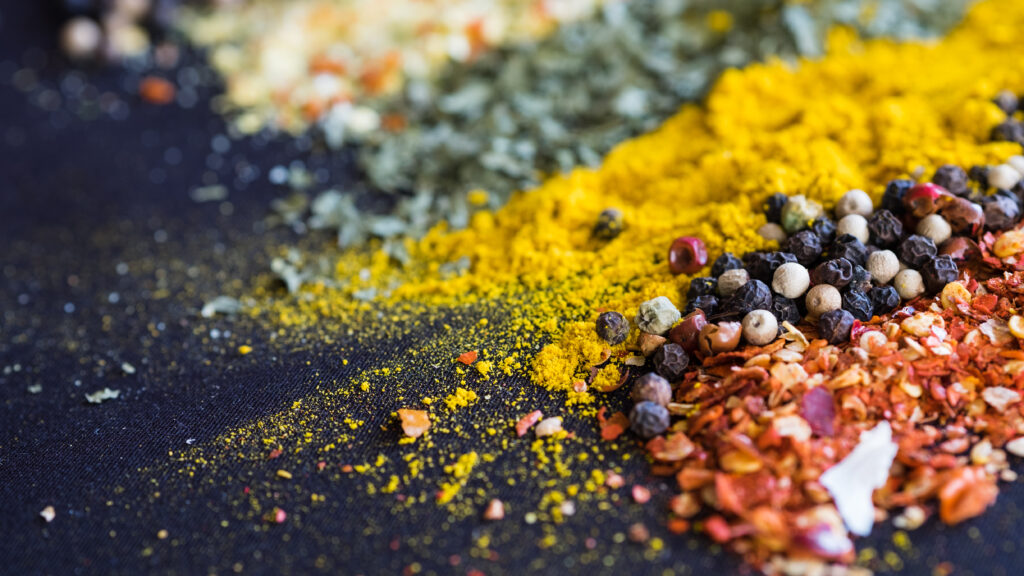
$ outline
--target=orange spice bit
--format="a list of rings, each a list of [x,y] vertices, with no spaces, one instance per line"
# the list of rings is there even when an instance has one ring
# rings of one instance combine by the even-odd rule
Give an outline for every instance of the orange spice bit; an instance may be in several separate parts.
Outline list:
[[[641,485],[634,485],[632,488],[632,496],[635,502],[640,504],[644,504],[648,502],[651,498],[651,494],[650,490],[645,487]]]
[[[473,350],[462,353],[458,356],[456,360],[461,363],[468,366],[475,362],[478,356],[478,351]]]
[[[629,428],[629,418],[622,412],[617,412],[605,421],[601,427],[600,434],[603,440],[608,441],[614,441]]]
[[[431,422],[428,414],[425,410],[405,409],[399,409],[398,413],[401,423],[403,431],[408,437],[417,438],[424,434],[431,427]]]
[[[540,420],[544,416],[540,410],[535,410],[522,418],[517,422],[515,427],[517,436],[521,437],[526,434],[529,429]]]
[[[280,449],[274,449],[268,454],[268,459],[275,459],[281,456],[282,454],[282,450]]]
[[[946,524],[956,524],[982,514],[995,501],[998,491],[994,477],[985,473],[983,469],[975,467],[964,467],[954,471],[951,477],[939,491],[940,509],[940,517]]]
[[[142,80],[139,87],[139,93],[142,99],[149,103],[157,105],[166,105],[173,102],[176,94],[176,88],[172,83],[165,79],[153,76],[149,76]]]
[[[485,510],[483,517],[486,520],[493,521],[502,520],[505,515],[505,510],[503,502],[498,499],[492,499]]]

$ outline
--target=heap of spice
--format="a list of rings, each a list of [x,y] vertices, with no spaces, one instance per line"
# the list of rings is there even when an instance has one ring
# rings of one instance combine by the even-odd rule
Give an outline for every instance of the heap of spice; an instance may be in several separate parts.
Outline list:
[[[661,471],[684,479],[674,527],[685,530],[690,518],[711,503],[714,514],[699,521],[702,529],[760,562],[788,550],[846,562],[853,552],[849,531],[863,533],[864,518],[849,513],[867,493],[881,509],[911,506],[902,516],[916,523],[938,497],[940,516],[952,522],[980,513],[995,496],[994,480],[1006,465],[999,449],[1018,450],[1019,388],[1014,382],[1017,341],[1017,269],[1024,247],[1012,182],[1021,151],[1019,124],[1006,96],[1024,92],[1024,74],[1016,64],[1024,53],[1024,7],[1008,0],[989,0],[975,5],[962,25],[942,41],[926,44],[858,40],[846,29],[832,33],[829,56],[792,66],[778,61],[725,73],[702,106],[686,106],[657,131],[618,146],[597,169],[581,168],[513,198],[500,211],[478,211],[462,232],[436,227],[422,241],[404,241],[409,261],[402,267],[381,251],[345,251],[328,281],[311,274],[298,282],[299,297],[266,297],[254,311],[286,326],[308,327],[366,305],[409,302],[446,309],[453,305],[502,303],[502,327],[517,336],[510,352],[533,354],[528,373],[536,383],[565,393],[567,410],[590,411],[649,362],[674,389],[667,404],[662,383],[650,378],[635,394],[634,432],[648,439]],[[932,252],[956,237],[972,240],[950,254],[958,275],[938,288],[938,299],[924,295],[879,299],[879,315],[869,297],[875,283],[900,285],[901,262],[921,276]],[[733,319],[687,313],[687,303],[708,301],[712,288],[739,303]],[[844,309],[842,282],[867,294],[873,316],[863,322]],[[800,292],[824,308],[815,325],[798,306]],[[681,236],[686,253],[674,275],[666,249]],[[620,212],[614,233],[605,234],[608,209]],[[865,299],[847,295],[846,307],[864,313]],[[910,182],[902,195],[886,192],[893,180]],[[892,452],[896,465],[861,455]],[[600,339],[594,319],[610,312],[599,328],[615,345]],[[1013,270],[1011,276],[992,276],[983,267]],[[772,288],[795,305],[779,307]],[[765,310],[785,332],[772,339],[772,323]],[[940,210],[948,201],[964,208],[956,213]],[[817,332],[823,324],[832,332],[832,344]],[[863,474],[838,474],[866,462]],[[760,500],[763,487],[781,501]],[[625,414],[609,421],[621,432]],[[708,254],[699,273],[687,271]],[[840,471],[822,478],[827,465]]]

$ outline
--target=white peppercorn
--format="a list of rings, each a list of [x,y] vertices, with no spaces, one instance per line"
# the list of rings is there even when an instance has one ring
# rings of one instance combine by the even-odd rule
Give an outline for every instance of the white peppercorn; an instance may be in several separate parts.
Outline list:
[[[1014,155],[1007,159],[1006,165],[1007,164],[1012,167],[1018,172],[1024,176],[1024,156],[1020,155]]]
[[[679,311],[666,296],[660,296],[641,304],[636,315],[635,322],[642,331],[660,336],[665,334],[682,316]]]
[[[1022,174],[1008,164],[1001,164],[990,168],[987,175],[990,186],[1000,189],[1010,190],[1021,180]]]
[[[810,289],[807,293],[805,301],[809,316],[816,318],[829,311],[841,309],[842,303],[842,299],[840,291],[832,285],[826,284],[818,284]]]
[[[721,298],[727,298],[731,296],[741,287],[749,281],[749,274],[744,268],[738,268],[725,271],[718,278],[718,284],[717,289],[718,293]]]
[[[783,242],[787,239],[787,234],[780,224],[769,222],[758,228],[757,233],[763,238],[768,241]]]
[[[895,253],[889,250],[879,250],[869,255],[867,263],[867,269],[873,278],[878,284],[883,285],[888,284],[896,275],[900,270],[900,263]]]
[[[873,204],[869,195],[862,190],[856,189],[852,189],[843,195],[836,205],[835,210],[836,216],[841,219],[848,215],[855,214],[864,217],[870,216],[873,212]]]
[[[940,245],[950,238],[952,234],[952,230],[951,226],[943,217],[938,214],[931,214],[920,220],[917,225],[916,229],[916,233],[932,240],[935,245]]]
[[[848,214],[840,219],[837,224],[837,235],[841,236],[845,234],[852,235],[865,244],[869,243],[870,233],[868,222],[866,218],[859,214]]]
[[[923,278],[917,270],[907,268],[898,273],[894,279],[893,284],[902,300],[910,300],[924,293],[925,289]]]
[[[773,276],[772,289],[777,293],[787,298],[793,299],[798,298],[804,294],[808,289],[810,285],[810,275],[807,269],[803,265],[793,262],[789,262],[780,266],[776,270]]]
[[[760,346],[766,345],[772,342],[778,335],[778,321],[772,313],[766,310],[754,310],[747,314],[742,321],[743,337],[749,344]]]
[[[71,19],[63,27],[60,38],[61,48],[68,57],[74,60],[87,60],[95,58],[98,54],[103,41],[103,33],[101,27],[94,21],[82,15]]]

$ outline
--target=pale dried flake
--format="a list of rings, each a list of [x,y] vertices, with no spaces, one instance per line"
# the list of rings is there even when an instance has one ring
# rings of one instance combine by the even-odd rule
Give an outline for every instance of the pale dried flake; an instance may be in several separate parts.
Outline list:
[[[608,471],[607,476],[605,481],[605,485],[610,488],[615,489],[621,488],[625,482],[624,478],[619,474],[613,471]]]
[[[771,365],[772,358],[769,354],[759,354],[752,357],[744,363],[744,368],[757,367],[767,368]]]
[[[977,443],[971,448],[970,453],[971,463],[978,465],[983,465],[989,462],[993,453],[993,448],[991,442],[987,439]]]
[[[870,376],[863,368],[858,365],[854,365],[846,369],[828,382],[828,387],[833,390],[841,389],[853,386],[869,384],[871,380]]]
[[[789,388],[805,380],[808,376],[806,372],[800,364],[791,363],[778,362],[771,367],[770,372],[771,376],[776,379],[782,384],[784,388]]]
[[[928,356],[928,350],[913,338],[909,337],[904,337],[903,342],[905,347],[901,351],[902,356],[909,361],[917,360]]]
[[[775,352],[772,356],[776,361],[790,363],[799,362],[803,360],[803,354],[796,351],[783,348]]]
[[[431,424],[429,415],[425,410],[405,409],[398,409],[398,414],[403,431],[407,437],[417,438],[423,435],[430,428]]]
[[[127,362],[123,362],[121,365],[121,369],[124,373],[128,375],[132,375],[136,373],[136,368],[131,364]]]
[[[912,335],[919,338],[925,337],[932,334],[934,329],[941,329],[944,334],[945,323],[940,315],[930,312],[923,312],[914,315],[903,320],[900,325],[903,330]]]
[[[892,429],[887,421],[883,421],[870,431],[862,432],[857,447],[841,461],[824,472],[819,480],[832,496],[844,523],[851,532],[860,536],[867,536],[871,531],[874,521],[874,507],[871,494],[886,483],[899,446],[892,440]]]
[[[104,389],[85,395],[87,402],[94,404],[99,404],[107,400],[116,399],[120,396],[120,390],[113,390],[109,388],[104,388]]]
[[[1001,481],[1008,482],[1014,482],[1018,480],[1018,475],[1015,471],[1008,469],[1004,469],[999,472],[999,477]]]
[[[631,490],[632,496],[635,502],[640,504],[644,504],[648,502],[651,498],[651,494],[650,490],[643,486],[639,485],[634,485]]]
[[[654,458],[661,461],[670,462],[675,462],[680,461],[686,458],[696,450],[696,445],[682,432],[675,432],[668,437],[664,443],[663,448],[654,454]]]
[[[697,407],[693,404],[689,404],[670,402],[665,406],[671,415],[680,416],[687,416]]]
[[[912,383],[907,380],[901,380],[899,384],[900,388],[911,397],[916,399],[921,397],[923,393],[923,389],[921,385],[914,383]]]
[[[631,355],[624,360],[624,364],[627,366],[631,366],[640,367],[646,365],[646,358],[641,355]]]
[[[908,507],[900,514],[893,518],[893,525],[897,528],[907,530],[914,530],[922,526],[927,519],[928,515],[926,510],[920,506],[914,505]]]
[[[812,432],[811,427],[805,419],[797,415],[789,415],[775,418],[772,422],[772,426],[776,433],[781,437],[789,437],[796,441],[805,441],[811,438]]]
[[[1009,441],[1004,447],[1005,451],[1015,456],[1024,458],[1024,436]]]
[[[242,305],[240,301],[234,298],[226,296],[218,296],[204,304],[200,313],[203,318],[211,318],[218,314],[233,315],[241,311]]]
[[[991,344],[998,346],[1005,346],[1016,340],[1010,331],[1006,322],[998,318],[992,318],[979,325],[979,331],[988,338]]]
[[[51,505],[49,505],[40,511],[39,515],[43,518],[46,523],[50,523],[55,519],[56,513],[55,508]]]
[[[1021,401],[1021,395],[1017,391],[1000,386],[986,388],[982,392],[982,397],[986,403],[998,412],[1002,413],[1006,411],[1008,407]]]
[[[502,520],[505,516],[505,507],[503,502],[498,499],[491,499],[484,512],[483,517],[485,520],[494,521]]]
[[[574,502],[568,500],[560,503],[559,509],[564,516],[571,516],[575,515],[576,511],[576,506]]]
[[[37,394],[41,393],[43,389],[42,385],[38,384],[28,385],[27,391],[31,394]]]
[[[772,558],[770,562],[764,566],[764,573],[768,576],[872,576],[872,572],[866,568],[855,566],[845,566],[837,564],[831,564],[821,560],[805,559],[794,559],[777,556]]]
[[[557,416],[547,418],[541,421],[536,426],[535,431],[536,437],[541,438],[551,436],[563,431],[562,418]]]
[[[1024,370],[1024,360],[1010,360],[1003,365],[1003,369],[1004,373],[1009,374],[1016,374]]]

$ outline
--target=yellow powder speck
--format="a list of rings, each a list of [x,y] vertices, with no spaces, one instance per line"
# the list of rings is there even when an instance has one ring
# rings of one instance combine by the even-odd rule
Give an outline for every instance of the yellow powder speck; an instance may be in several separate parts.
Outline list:
[[[248,345],[242,345],[238,347],[238,353],[241,355],[247,355],[253,351],[252,347]]]
[[[278,477],[285,479],[292,479],[292,474],[288,471],[281,469],[279,469],[276,473]]]
[[[492,368],[492,362],[488,361],[480,361],[475,364],[475,368],[482,376],[486,378],[489,374]]]
[[[478,399],[478,395],[473,391],[461,387],[457,387],[455,393],[451,394],[444,400],[449,409],[454,410],[461,407],[466,407]]]
[[[709,29],[717,33],[725,33],[730,31],[733,27],[734,23],[732,14],[723,10],[716,10],[709,13],[707,17],[707,24]]]

